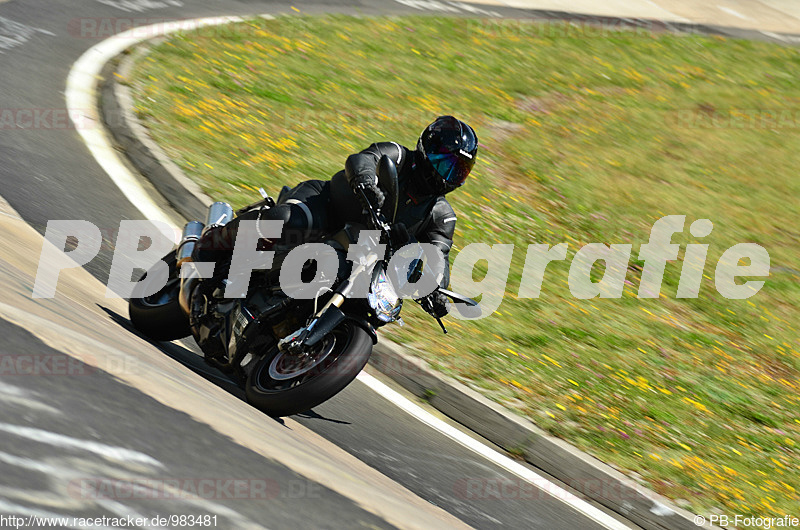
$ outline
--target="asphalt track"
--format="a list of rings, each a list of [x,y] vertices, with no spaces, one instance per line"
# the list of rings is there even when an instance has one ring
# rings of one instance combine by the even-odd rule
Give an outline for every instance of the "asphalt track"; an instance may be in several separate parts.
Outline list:
[[[97,516],[135,513],[145,516],[189,513],[218,515],[218,527],[317,528],[423,526],[376,508],[374,503],[322,479],[285,463],[281,450],[268,437],[255,449],[235,435],[210,426],[209,411],[190,414],[176,408],[182,396],[153,399],[167,391],[163,387],[142,389],[111,369],[93,369],[81,363],[81,376],[0,377],[0,514]],[[442,520],[441,526],[455,526],[458,521],[477,528],[596,528],[600,526],[565,503],[544,493],[477,500],[464,493],[465,480],[520,482],[513,475],[416,420],[357,381],[336,398],[309,413],[279,423],[258,415],[268,428],[287,429],[309,440],[309,451],[323,461],[334,445],[396,483],[399,497],[410,492],[454,517]],[[289,4],[262,1],[80,0],[70,1],[12,1],[0,4],[0,109],[57,110],[64,108],[64,87],[69,68],[97,39],[79,38],[69,24],[82,17],[183,18],[223,15],[292,12]],[[122,220],[143,218],[97,164],[75,131],[57,124],[38,128],[0,129],[0,194],[31,228],[41,233],[51,219],[86,219],[112,235]],[[204,498],[98,498],[74,492],[86,479],[99,477],[124,481],[141,478],[198,480],[202,478],[248,479],[265,476],[278,491],[267,500],[219,494]],[[42,340],[44,323],[32,333],[26,314],[9,312],[0,317],[0,356],[36,356],[54,360],[75,353]],[[71,329],[89,334],[102,324],[108,343],[126,343],[135,339],[123,311],[97,297],[89,319],[72,318]],[[396,13],[419,12],[392,1],[368,2],[325,0],[301,5],[303,12]],[[202,367],[195,352],[180,345],[156,345],[164,359],[190,365],[224,388],[225,383]],[[208,398],[221,422],[234,414],[253,414],[232,389],[233,397]],[[112,255],[106,248],[84,268],[102,283],[107,277]],[[162,370],[185,388],[199,379],[188,369],[174,363]],[[15,282],[4,268],[3,300],[9,302]],[[519,12],[494,6],[487,8],[512,17]],[[14,240],[5,247],[9,254],[23,251]],[[321,443],[308,430],[333,444]],[[46,312],[48,302],[41,302],[38,308]],[[332,462],[348,461],[340,454]],[[360,467],[353,465],[356,483]],[[36,273],[27,268],[20,277]]]

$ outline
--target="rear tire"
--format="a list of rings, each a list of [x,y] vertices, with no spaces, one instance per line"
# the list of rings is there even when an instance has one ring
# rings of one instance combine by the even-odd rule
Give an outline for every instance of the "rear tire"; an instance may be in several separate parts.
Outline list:
[[[246,394],[248,402],[260,410],[273,417],[286,416],[306,411],[328,400],[350,384],[367,363],[372,351],[372,340],[369,334],[355,323],[347,321],[329,334],[335,337],[334,349],[321,363],[309,371],[291,379],[277,380],[270,377],[270,367],[277,356],[282,354],[275,347],[257,362],[247,379],[246,386]]]
[[[191,331],[188,318],[179,305],[180,280],[175,251],[173,251],[161,259],[169,266],[169,277],[165,286],[152,296],[140,298],[132,297],[129,301],[129,314],[131,322],[136,329],[151,339],[162,341],[176,340],[191,335]],[[140,281],[147,283],[147,274]]]

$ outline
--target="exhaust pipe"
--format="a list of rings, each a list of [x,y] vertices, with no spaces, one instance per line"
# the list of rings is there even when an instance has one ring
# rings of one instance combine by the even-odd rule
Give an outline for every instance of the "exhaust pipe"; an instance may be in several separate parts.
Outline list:
[[[183,278],[182,276],[179,293],[179,305],[187,317],[191,315],[190,301],[190,297],[197,279],[196,277]]]
[[[204,224],[197,221],[190,221],[185,225],[180,243],[176,254],[177,260],[177,264],[179,267],[184,263],[192,260],[192,255],[198,241],[204,230]]]
[[[190,277],[186,277],[184,269],[182,265],[193,261],[192,255],[198,241],[202,234],[205,227],[203,223],[196,221],[190,221],[185,225],[180,243],[176,254],[178,267],[182,268],[181,273],[179,296],[179,305],[186,315],[190,315],[189,299],[192,288],[196,278]]]
[[[180,266],[186,262],[192,261],[192,255],[198,241],[209,229],[223,226],[232,220],[233,216],[233,209],[228,203],[220,202],[215,202],[209,208],[205,225],[198,221],[191,221],[186,224],[183,231],[181,242],[178,248],[177,255],[177,265]]]
[[[181,241],[177,251],[177,264],[180,268],[184,263],[193,262],[192,255],[199,240],[209,229],[223,226],[233,219],[233,208],[226,202],[215,202],[209,208],[205,224],[198,221],[190,221],[184,228]],[[190,274],[186,274],[182,270],[179,297],[179,305],[188,317],[191,313],[190,302],[190,297],[198,278]]]
[[[205,225],[206,225],[204,232],[212,228],[223,226],[232,220],[234,213],[232,207],[227,202],[215,202],[210,206],[208,211]]]

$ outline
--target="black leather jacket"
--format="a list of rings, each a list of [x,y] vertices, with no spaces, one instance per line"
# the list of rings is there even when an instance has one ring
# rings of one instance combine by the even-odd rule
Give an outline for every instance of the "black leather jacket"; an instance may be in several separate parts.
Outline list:
[[[393,142],[380,142],[371,144],[367,149],[348,157],[345,164],[345,170],[334,176],[334,182],[344,176],[351,188],[357,180],[367,179],[371,181],[375,178],[377,165],[382,155],[386,155],[394,161],[398,171],[399,195],[396,222],[405,224],[410,234],[422,243],[432,243],[442,252],[446,265],[440,286],[446,288],[449,284],[449,253],[453,243],[453,237],[456,224],[456,214],[444,196],[429,187],[424,176],[424,166],[419,158],[419,153]]]

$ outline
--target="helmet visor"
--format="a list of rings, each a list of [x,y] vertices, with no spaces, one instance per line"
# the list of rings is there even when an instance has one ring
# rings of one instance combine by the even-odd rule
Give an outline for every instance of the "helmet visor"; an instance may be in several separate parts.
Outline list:
[[[474,159],[467,160],[453,153],[446,153],[444,154],[429,154],[428,158],[437,174],[441,177],[448,187],[456,188],[460,186],[464,183],[474,164]]]

